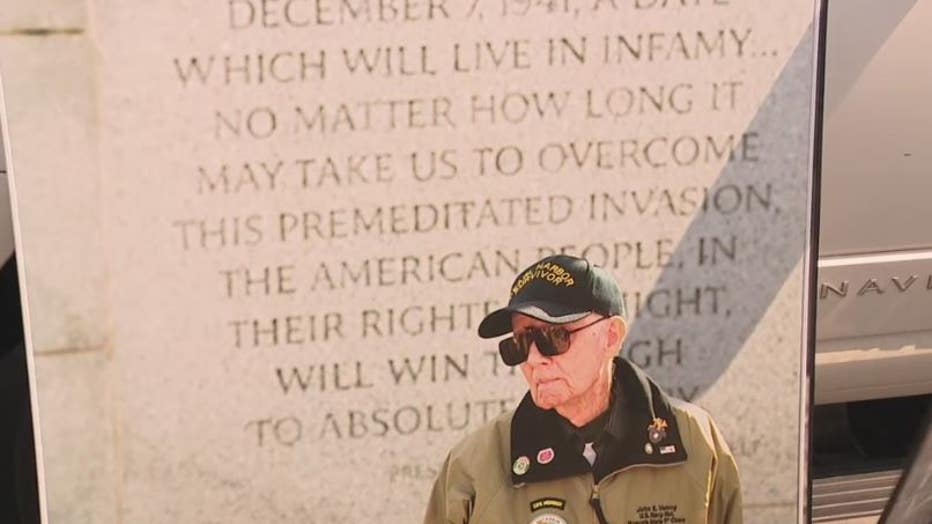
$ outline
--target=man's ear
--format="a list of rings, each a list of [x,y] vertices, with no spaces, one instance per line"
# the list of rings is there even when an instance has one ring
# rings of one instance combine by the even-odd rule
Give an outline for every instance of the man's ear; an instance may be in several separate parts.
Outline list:
[[[627,325],[625,321],[622,317],[616,315],[612,317],[609,323],[608,336],[608,346],[614,354],[619,351],[627,334]]]

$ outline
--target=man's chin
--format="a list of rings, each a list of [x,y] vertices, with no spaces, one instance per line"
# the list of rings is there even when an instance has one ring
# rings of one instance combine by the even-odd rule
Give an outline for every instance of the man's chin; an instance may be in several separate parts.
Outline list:
[[[532,394],[532,399],[537,407],[546,410],[553,409],[565,402],[563,396],[549,393],[544,393],[538,392],[537,396]]]

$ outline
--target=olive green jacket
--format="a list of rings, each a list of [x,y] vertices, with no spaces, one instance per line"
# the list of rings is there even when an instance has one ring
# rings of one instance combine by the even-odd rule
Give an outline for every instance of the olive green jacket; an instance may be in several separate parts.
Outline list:
[[[696,406],[667,396],[645,374],[624,359],[616,359],[612,406],[594,465],[590,465],[555,412],[538,409],[527,394],[516,410],[506,413],[468,436],[449,453],[435,483],[424,520],[425,524],[734,524],[742,523],[740,485],[735,460],[709,414]]]

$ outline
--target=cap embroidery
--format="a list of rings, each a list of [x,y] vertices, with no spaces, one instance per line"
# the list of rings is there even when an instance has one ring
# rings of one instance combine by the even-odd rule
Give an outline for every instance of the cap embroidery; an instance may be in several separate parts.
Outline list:
[[[550,262],[546,262],[538,264],[531,269],[525,272],[514,284],[511,291],[512,296],[517,294],[531,281],[537,279],[543,279],[555,286],[559,286],[570,287],[575,285],[575,281],[569,271],[557,264]]]

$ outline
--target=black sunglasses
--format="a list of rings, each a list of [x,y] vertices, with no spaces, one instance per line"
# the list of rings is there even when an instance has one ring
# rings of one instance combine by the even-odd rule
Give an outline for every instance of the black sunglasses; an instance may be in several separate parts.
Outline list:
[[[570,336],[574,333],[582,330],[611,317],[603,317],[575,329],[570,330],[558,325],[552,325],[528,329],[511,337],[505,338],[499,342],[499,352],[504,363],[509,366],[513,366],[523,363],[528,359],[531,343],[536,343],[538,351],[544,356],[551,357],[565,353],[570,347]]]

